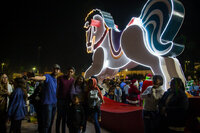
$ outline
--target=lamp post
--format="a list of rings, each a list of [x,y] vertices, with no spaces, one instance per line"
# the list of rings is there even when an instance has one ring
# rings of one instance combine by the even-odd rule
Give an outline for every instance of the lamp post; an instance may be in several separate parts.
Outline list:
[[[185,72],[187,72],[188,64],[189,66],[190,61],[186,60],[185,63]]]
[[[5,64],[4,61],[3,63],[1,63],[2,68],[2,72],[3,74]]]
[[[32,70],[33,73],[35,73],[37,69],[36,67],[33,67]]]

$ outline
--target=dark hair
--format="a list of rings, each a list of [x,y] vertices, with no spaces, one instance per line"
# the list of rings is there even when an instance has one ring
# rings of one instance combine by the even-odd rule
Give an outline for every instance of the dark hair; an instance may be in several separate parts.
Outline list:
[[[15,78],[14,83],[15,81],[15,87],[17,88],[20,87],[18,88],[23,88],[24,90],[25,86],[25,82],[24,78]]]
[[[53,69],[61,69],[59,65],[58,64],[54,64],[53,67]]]
[[[184,84],[180,78],[175,77],[173,78],[172,79],[170,83],[170,87],[171,89],[181,91],[179,90],[185,91],[185,89]]]
[[[71,66],[67,68],[67,72],[68,71],[72,69],[75,73],[75,68],[72,66]]]
[[[160,86],[164,85],[163,84],[163,79],[161,75],[154,75],[153,78],[153,84],[156,84],[158,79],[159,80],[162,81],[160,82]]]
[[[75,83],[74,84],[75,88],[77,84],[79,78],[83,78],[83,82],[80,87],[81,87],[82,91],[84,89],[85,85],[85,80],[83,76],[81,75],[79,75],[76,79]]]

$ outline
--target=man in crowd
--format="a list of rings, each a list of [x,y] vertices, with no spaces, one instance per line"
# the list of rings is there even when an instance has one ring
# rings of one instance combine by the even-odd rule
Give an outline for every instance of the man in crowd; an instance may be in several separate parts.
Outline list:
[[[60,133],[60,125],[62,119],[62,133],[65,133],[66,127],[66,122],[68,117],[70,104],[71,100],[71,89],[74,82],[74,78],[73,78],[75,71],[74,67],[69,67],[67,70],[66,74],[63,75],[58,78],[57,96],[58,101],[57,104],[57,112],[56,129],[56,133]]]
[[[38,132],[47,133],[51,133],[52,123],[53,125],[54,118],[56,111],[56,107],[57,99],[56,95],[57,83],[57,77],[60,72],[60,66],[58,64],[54,64],[56,65],[53,65],[52,73],[50,74],[46,74],[43,76],[38,76],[32,77],[29,79],[44,81],[44,86],[41,91],[42,91],[42,96],[41,100],[42,104],[42,129],[40,130],[43,130]]]

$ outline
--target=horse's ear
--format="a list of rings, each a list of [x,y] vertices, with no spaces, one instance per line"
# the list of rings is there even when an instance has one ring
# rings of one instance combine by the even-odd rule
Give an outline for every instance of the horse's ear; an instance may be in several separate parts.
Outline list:
[[[91,25],[90,23],[91,26],[100,27],[101,23],[99,20],[91,19]]]

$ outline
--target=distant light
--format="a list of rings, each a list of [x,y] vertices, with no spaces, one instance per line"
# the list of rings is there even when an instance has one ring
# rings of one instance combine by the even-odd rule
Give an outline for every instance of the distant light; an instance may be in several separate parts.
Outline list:
[[[36,67],[33,67],[32,70],[35,71],[36,69]]]

